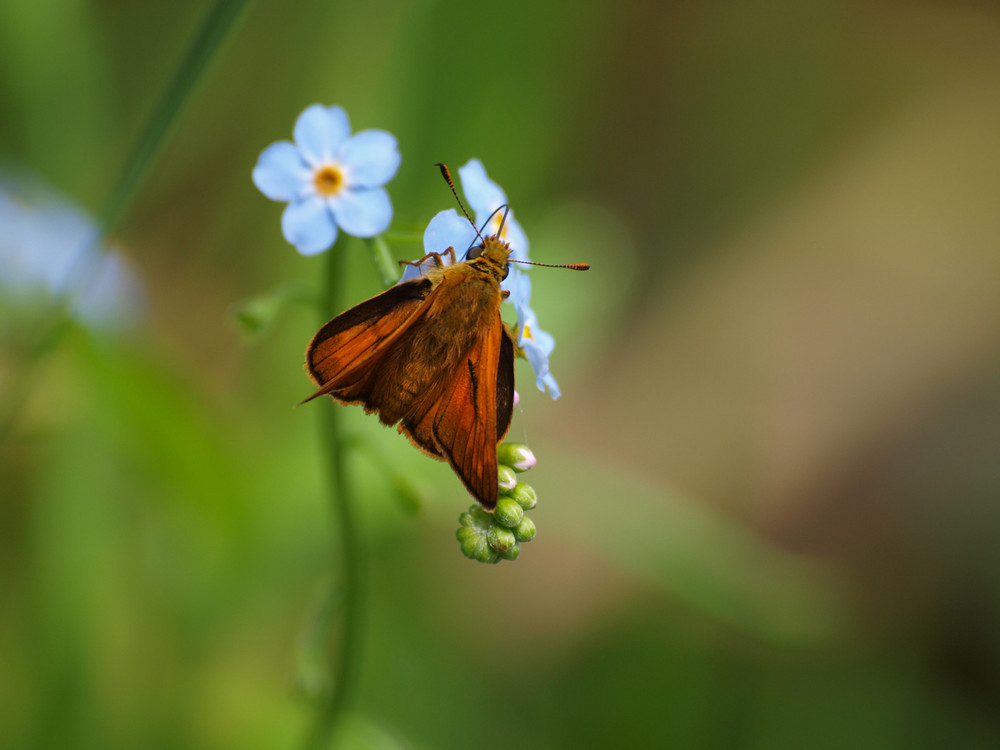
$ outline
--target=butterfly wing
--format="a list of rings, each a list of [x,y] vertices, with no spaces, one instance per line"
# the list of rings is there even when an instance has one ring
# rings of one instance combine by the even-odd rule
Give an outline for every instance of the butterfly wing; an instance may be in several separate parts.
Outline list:
[[[514,390],[514,344],[500,317],[499,310],[455,364],[438,373],[433,385],[406,404],[406,414],[398,414],[399,400],[390,396],[385,379],[390,371],[398,374],[400,355],[414,336],[421,337],[421,328],[433,324],[432,306],[441,289],[460,280],[456,278],[442,283],[421,278],[398,285],[346,311],[326,324],[314,337],[307,350],[306,368],[319,389],[304,401],[326,394],[343,403],[362,403],[368,411],[378,411],[383,422],[391,424],[402,418],[399,428],[423,453],[448,462],[467,488],[486,509],[494,509],[498,496],[496,446],[510,427]]]
[[[412,412],[401,423],[400,428],[417,446],[427,450],[430,445],[448,462],[471,494],[486,508],[492,510],[496,505],[498,493],[496,446],[509,426],[513,401],[513,344],[497,311],[495,320],[474,343],[447,380],[443,389],[417,404]]]
[[[306,354],[306,369],[319,388],[302,403],[327,393],[343,403],[363,403],[368,411],[378,408],[366,386],[370,374],[378,371],[378,363],[395,342],[421,318],[427,309],[428,299],[434,290],[430,279],[422,278],[399,284],[342,313],[320,329],[309,344]]]
[[[515,385],[514,376],[514,341],[506,327],[502,325],[502,329],[496,384],[496,441],[498,445],[504,438],[509,428],[512,418]]]

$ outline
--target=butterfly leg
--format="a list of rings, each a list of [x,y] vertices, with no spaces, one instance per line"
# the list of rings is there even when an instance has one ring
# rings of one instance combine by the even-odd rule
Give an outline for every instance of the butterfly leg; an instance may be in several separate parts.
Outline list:
[[[442,267],[446,264],[440,259],[445,255],[450,255],[452,265],[456,262],[455,248],[451,246],[443,253],[430,252],[419,259],[415,261],[399,260],[399,266],[409,265],[410,266],[421,267],[425,261],[433,258],[434,264],[438,267]]]

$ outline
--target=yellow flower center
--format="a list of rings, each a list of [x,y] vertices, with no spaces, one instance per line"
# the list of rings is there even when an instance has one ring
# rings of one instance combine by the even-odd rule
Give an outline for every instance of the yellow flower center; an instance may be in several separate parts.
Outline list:
[[[530,329],[530,327],[527,323],[524,325],[522,337],[525,339],[533,341],[533,336]]]
[[[314,184],[318,192],[324,196],[331,196],[336,194],[343,186],[344,181],[342,172],[336,166],[328,165],[318,170],[314,176]]]
[[[500,230],[500,225],[503,219],[503,215],[502,212],[495,215],[494,216],[491,221],[491,228],[493,229],[493,233],[501,239],[505,239],[507,232],[508,226],[506,223]]]

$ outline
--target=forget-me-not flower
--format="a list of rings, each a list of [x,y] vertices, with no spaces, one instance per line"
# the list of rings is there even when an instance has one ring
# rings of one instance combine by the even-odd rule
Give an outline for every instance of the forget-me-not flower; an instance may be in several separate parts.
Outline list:
[[[560,391],[556,381],[549,371],[549,357],[554,349],[555,344],[554,337],[541,329],[538,325],[537,315],[529,305],[531,290],[531,279],[525,274],[520,274],[516,286],[512,291],[510,299],[518,314],[518,344],[531,365],[536,375],[536,386],[544,392],[546,387],[554,400],[560,397]]]
[[[520,260],[528,260],[529,245],[527,237],[515,217],[512,208],[505,212],[496,210],[507,203],[506,195],[500,186],[490,180],[481,162],[477,159],[471,159],[458,170],[464,194],[479,226],[490,219],[482,231],[483,235],[499,235],[500,239],[509,243],[512,251],[511,257]],[[499,226],[503,222],[502,230]]]
[[[261,154],[253,171],[253,180],[258,189],[272,200],[289,202],[281,218],[284,237],[303,255],[315,255],[331,247],[336,240],[339,229],[357,237],[372,237],[388,229],[392,216],[392,206],[387,192],[382,186],[395,175],[401,160],[394,135],[382,130],[365,130],[351,135],[349,119],[344,109],[338,106],[325,107],[315,104],[305,109],[296,121],[293,133],[294,141],[279,141],[268,146]]]
[[[116,328],[128,323],[143,307],[143,288],[137,276],[120,252],[113,248],[102,250],[98,243],[99,231],[95,222],[80,208],[33,180],[2,178],[0,182],[0,276],[0,297],[23,309],[69,297],[69,313],[82,322],[97,328]]]

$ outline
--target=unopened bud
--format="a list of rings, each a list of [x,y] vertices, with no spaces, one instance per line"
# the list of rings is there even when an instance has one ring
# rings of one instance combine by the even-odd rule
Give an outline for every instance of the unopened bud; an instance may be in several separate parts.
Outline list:
[[[525,445],[516,443],[502,443],[498,449],[498,462],[511,467],[517,472],[523,472],[528,470],[535,466],[536,462],[536,458],[532,451]]]
[[[463,554],[467,557],[473,559],[478,559],[489,550],[486,539],[486,534],[482,531],[473,527],[461,526],[456,533]]]
[[[501,494],[509,494],[515,487],[517,483],[516,474],[512,468],[501,463],[498,467],[498,479],[499,489]]]
[[[516,542],[508,550],[501,555],[503,559],[510,560],[516,560],[520,553],[520,545]]]
[[[513,528],[519,525],[524,517],[524,512],[521,506],[512,497],[499,497],[493,516],[495,523],[508,528]]]
[[[529,510],[533,508],[537,505],[537,495],[533,487],[524,483],[518,482],[510,494],[513,499],[525,510]]]
[[[502,554],[506,552],[517,543],[513,532],[509,529],[494,525],[486,532],[486,541],[490,548]]]
[[[532,540],[536,534],[536,527],[533,521],[529,517],[525,516],[519,524],[513,530],[514,536],[518,542],[527,542]]]

